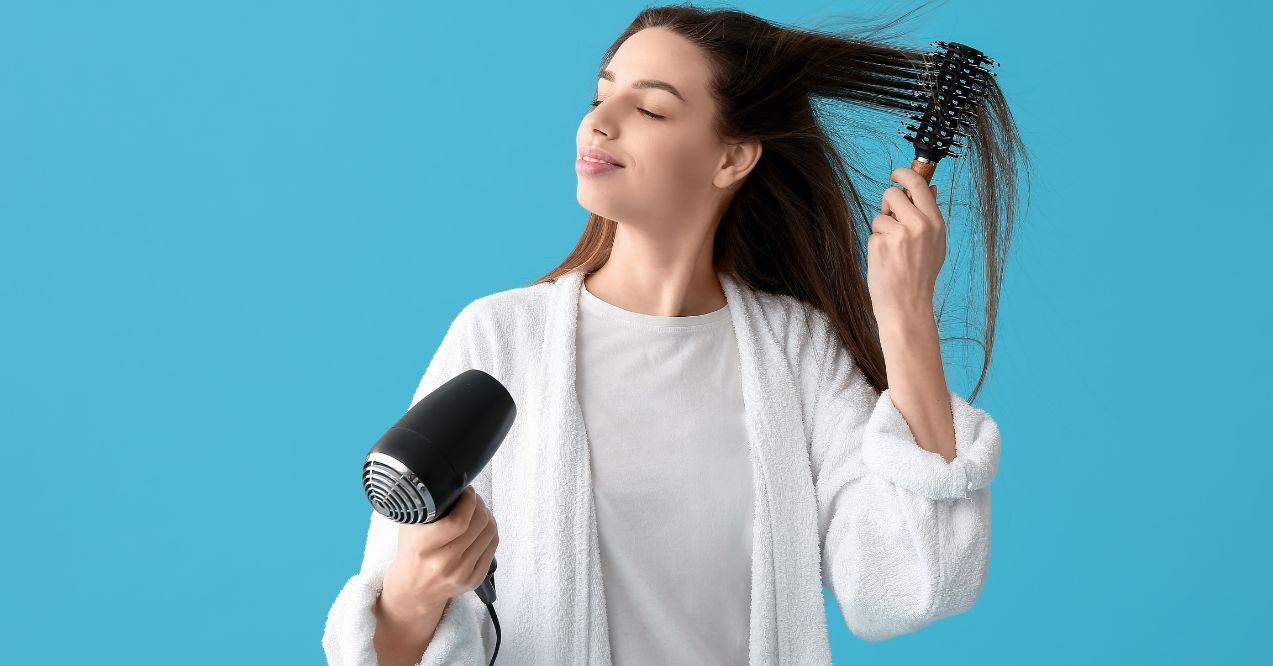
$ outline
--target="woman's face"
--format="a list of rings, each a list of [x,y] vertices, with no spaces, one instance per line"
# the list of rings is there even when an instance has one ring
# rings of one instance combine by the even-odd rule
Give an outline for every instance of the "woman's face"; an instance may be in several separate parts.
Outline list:
[[[711,125],[717,108],[708,93],[709,72],[707,62],[696,46],[668,29],[652,28],[637,32],[622,43],[598,80],[594,105],[581,121],[576,142],[577,199],[586,210],[616,222],[649,226],[707,217],[716,210],[724,192],[714,182],[729,186],[729,175],[722,176],[720,167],[728,146],[719,141]],[[593,175],[582,171],[578,161],[587,147],[600,148],[613,156],[624,167]]]

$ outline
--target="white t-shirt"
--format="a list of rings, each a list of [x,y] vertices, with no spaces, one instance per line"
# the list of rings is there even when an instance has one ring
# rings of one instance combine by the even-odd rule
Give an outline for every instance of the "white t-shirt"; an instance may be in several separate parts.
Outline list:
[[[680,317],[647,315],[624,310],[593,295],[582,288],[577,332],[576,387],[588,436],[612,660],[616,666],[659,664],[744,664],[748,662],[753,506],[752,468],[746,436],[738,350],[728,306],[707,314]]]

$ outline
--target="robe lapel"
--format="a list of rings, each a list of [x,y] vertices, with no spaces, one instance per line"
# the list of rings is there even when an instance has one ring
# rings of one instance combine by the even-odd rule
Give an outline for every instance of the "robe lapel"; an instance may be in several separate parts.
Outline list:
[[[754,534],[751,573],[750,664],[830,664],[823,603],[815,496],[793,372],[768,326],[768,318],[755,294],[723,272],[717,274],[724,290],[736,335],[754,488]],[[537,663],[610,664],[611,659],[587,435],[576,390],[576,335],[583,271],[577,270],[558,277],[551,292],[538,376],[543,418],[539,455],[534,457],[533,480],[549,486],[536,497],[533,606],[555,633],[535,646]]]
[[[574,271],[558,278],[550,294],[540,372],[543,392],[543,431],[538,438],[543,450],[537,459],[533,478],[544,487],[538,498],[541,512],[534,551],[536,579],[534,598],[535,616],[559,630],[536,647],[536,664],[607,664],[611,662],[592,486],[589,450],[582,411],[576,392],[576,335],[582,271]]]
[[[796,384],[796,370],[790,366],[773,326],[778,326],[755,292],[726,273],[717,272],[731,310],[740,358],[740,369],[755,488],[755,536],[753,557],[750,664],[831,664],[822,591],[820,544],[813,479]]]

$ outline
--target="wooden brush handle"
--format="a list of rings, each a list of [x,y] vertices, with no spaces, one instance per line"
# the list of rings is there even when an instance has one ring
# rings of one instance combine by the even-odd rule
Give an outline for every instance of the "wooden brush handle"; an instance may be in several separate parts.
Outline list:
[[[912,163],[911,168],[924,178],[925,182],[929,183],[937,165],[928,161],[919,159],[915,159]]]

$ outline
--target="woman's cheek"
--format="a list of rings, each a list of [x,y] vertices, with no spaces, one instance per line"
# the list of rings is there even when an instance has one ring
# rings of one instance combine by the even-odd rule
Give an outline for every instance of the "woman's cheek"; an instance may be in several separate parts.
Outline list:
[[[666,183],[673,189],[687,189],[700,179],[703,171],[700,164],[701,155],[691,150],[687,150],[685,142],[663,147],[659,161],[660,171],[658,178],[661,182]]]

